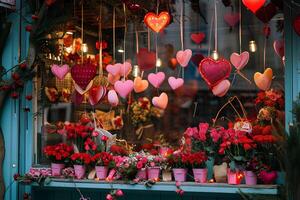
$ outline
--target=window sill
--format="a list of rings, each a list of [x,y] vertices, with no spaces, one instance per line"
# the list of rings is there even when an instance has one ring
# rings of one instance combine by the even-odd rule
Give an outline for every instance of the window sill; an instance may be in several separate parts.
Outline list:
[[[55,188],[76,188],[74,187],[85,189],[119,189],[126,190],[149,191],[173,192],[177,189],[174,182],[158,182],[151,187],[147,187],[142,183],[136,184],[134,185],[130,184],[126,184],[123,182],[115,182],[109,183],[104,181],[84,180],[76,180],[72,181],[65,179],[51,179],[51,181],[48,185],[44,185],[44,187]],[[240,185],[230,185],[222,183],[207,183],[203,184],[192,182],[185,182],[181,184],[180,188],[186,192],[197,193],[218,193],[235,194],[240,192],[245,193],[251,194],[270,195],[277,195],[279,192],[279,185],[260,185],[250,186],[242,184]],[[37,184],[33,186],[38,186]]]

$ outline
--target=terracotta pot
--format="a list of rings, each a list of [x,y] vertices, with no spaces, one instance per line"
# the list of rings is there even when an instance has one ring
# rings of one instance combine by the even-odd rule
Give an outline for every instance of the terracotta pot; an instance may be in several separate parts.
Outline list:
[[[244,173],[245,177],[245,181],[246,185],[256,185],[257,183],[257,177],[255,173],[251,171],[245,171]]]
[[[186,181],[187,169],[181,168],[174,168],[173,171],[173,173],[175,181],[181,182],[185,182]]]
[[[207,176],[208,172],[207,168],[203,168],[205,169],[193,169],[193,173],[195,182],[204,183],[208,182],[207,181]]]
[[[158,167],[149,167],[151,168],[147,168],[147,173],[148,179],[151,179],[158,180],[160,175],[160,168]]]
[[[227,181],[227,162],[226,164],[225,162],[220,165],[214,165],[213,169],[215,181],[218,183],[226,183]]]
[[[75,176],[77,179],[81,179],[84,178],[85,174],[85,171],[86,169],[84,165],[74,165]]]
[[[108,167],[106,166],[97,166],[95,167],[96,173],[96,175],[98,179],[103,180],[107,178],[108,171]]]
[[[60,176],[62,171],[65,167],[65,164],[53,163],[51,163],[52,176]]]
[[[167,170],[163,170],[162,173],[162,180],[166,182],[172,181],[172,175],[171,171]]]

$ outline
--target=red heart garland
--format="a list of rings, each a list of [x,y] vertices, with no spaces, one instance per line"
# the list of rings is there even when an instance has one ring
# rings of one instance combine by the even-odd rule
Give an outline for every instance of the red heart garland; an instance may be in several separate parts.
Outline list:
[[[191,34],[191,40],[197,44],[200,44],[205,38],[205,33],[201,32],[197,33],[195,33]]]
[[[138,53],[137,56],[137,62],[140,69],[146,71],[144,70],[149,70],[155,67],[156,61],[156,56],[155,52],[150,52],[145,48],[141,48]]]
[[[293,23],[293,27],[295,32],[300,36],[300,15],[299,15],[294,19]]]
[[[77,64],[72,67],[71,71],[71,75],[76,84],[81,87],[81,89],[85,90],[85,89],[93,78],[95,77],[97,70],[96,71],[96,66],[89,63],[88,63],[81,65],[82,64]]]
[[[225,59],[221,58],[219,60],[215,60],[209,57],[204,59],[203,59],[199,65],[199,67],[198,69],[200,74],[205,81],[209,86],[211,88],[215,86],[223,80],[227,79],[230,75],[231,71],[231,66],[230,62]]]

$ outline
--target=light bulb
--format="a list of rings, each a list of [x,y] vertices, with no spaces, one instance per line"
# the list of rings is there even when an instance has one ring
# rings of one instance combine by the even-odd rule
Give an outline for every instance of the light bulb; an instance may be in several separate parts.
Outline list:
[[[257,46],[255,41],[254,40],[250,40],[252,41],[249,41],[249,51],[252,52],[256,52],[257,50]]]
[[[140,74],[140,69],[138,65],[134,65],[133,68],[132,73],[133,77],[138,77]]]
[[[219,59],[219,55],[217,51],[215,50],[214,50],[211,55],[211,56],[214,60],[218,60]]]
[[[156,67],[161,67],[162,63],[161,59],[159,58],[157,58],[156,63]]]
[[[119,54],[120,53],[124,53],[124,50],[122,49],[118,49]]]
[[[82,52],[87,53],[88,51],[88,45],[85,43],[84,42],[81,46],[81,48]]]

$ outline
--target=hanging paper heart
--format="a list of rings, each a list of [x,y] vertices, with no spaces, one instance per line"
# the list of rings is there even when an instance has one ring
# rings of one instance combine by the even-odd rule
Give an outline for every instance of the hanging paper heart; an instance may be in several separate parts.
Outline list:
[[[205,33],[201,32],[197,33],[195,33],[191,34],[191,38],[194,43],[199,44],[203,41],[205,37]]]
[[[127,62],[122,63],[124,64],[119,64],[119,70],[120,68],[119,74],[122,76],[126,76],[131,72],[132,68],[131,63]]]
[[[134,90],[137,94],[138,93],[145,91],[147,89],[149,84],[147,80],[142,80],[142,78],[140,77],[136,77],[134,80]]]
[[[272,82],[273,76],[273,72],[271,68],[267,68],[262,75],[260,72],[256,72],[254,75],[254,81],[257,87],[262,90],[264,91],[269,90]]]
[[[233,66],[238,70],[242,70],[247,64],[249,60],[249,52],[245,51],[240,54],[236,53],[232,53],[230,57],[230,60]]]
[[[168,78],[168,82],[170,86],[173,90],[175,90],[180,87],[184,84],[184,80],[181,78],[176,78],[171,76],[171,77]]]
[[[89,83],[92,81],[96,74],[96,66],[89,63],[88,63],[81,65],[82,64],[77,64],[72,67],[71,71],[71,75],[73,79],[78,86],[80,86],[81,89],[85,90]]]
[[[178,51],[176,55],[176,58],[178,62],[182,67],[186,67],[188,64],[192,56],[192,51],[189,49],[187,49],[183,51],[182,50]]]
[[[66,64],[65,64],[61,66],[54,64],[51,66],[51,70],[54,75],[60,80],[63,80],[66,75],[69,71],[69,66]]]
[[[167,94],[163,92],[164,93],[161,93],[159,97],[154,97],[152,100],[152,104],[156,107],[164,110],[164,108],[165,110],[168,104],[168,96]]]
[[[285,52],[284,41],[282,40],[275,40],[273,44],[273,47],[276,53],[279,57],[283,58],[284,54],[285,56]]]
[[[295,32],[300,36],[300,15],[299,15],[296,17],[295,18],[293,22],[293,27]]]
[[[75,91],[72,96],[72,102],[76,105],[78,105],[82,103],[84,99],[84,96],[79,93],[76,91]]]
[[[155,52],[150,51],[150,52],[145,48],[141,48],[138,53],[137,56],[137,61],[138,65],[142,71],[150,70],[151,69],[155,67],[156,61],[156,56]]]
[[[89,103],[93,106],[97,104],[100,100],[102,98],[105,96],[106,91],[105,87],[101,86],[93,86],[89,91]]]
[[[268,23],[277,13],[277,9],[278,10],[276,5],[271,2],[269,4],[265,6],[260,8],[255,14],[256,17],[264,23]]]
[[[93,85],[93,80],[92,80],[85,89],[84,91],[80,86],[75,83],[75,81],[73,82],[75,90],[80,94],[82,95],[88,92]]]
[[[155,74],[154,73],[150,73],[148,76],[148,80],[151,84],[152,85],[156,88],[159,88],[160,86],[163,82],[165,78],[165,76],[164,72],[159,72]]]
[[[222,58],[218,59],[220,60],[215,60],[209,57],[204,59],[203,59],[199,65],[199,67],[198,69],[200,74],[207,84],[212,88],[223,80],[227,79],[229,76],[231,72],[231,67],[230,63],[226,60]]]
[[[265,4],[266,0],[242,0],[243,4],[250,10],[254,13]]]
[[[226,79],[220,82],[220,83],[213,87],[212,91],[215,96],[222,97],[227,93],[231,85],[230,81]]]
[[[170,16],[168,12],[162,12],[158,15],[157,15],[154,13],[150,12],[146,14],[144,18],[144,23],[152,30],[157,33],[164,29],[169,23],[170,21]]]
[[[240,13],[228,13],[224,15],[224,19],[227,24],[231,27],[233,27],[239,22],[240,18]]]
[[[118,63],[113,65],[110,64],[106,66],[106,71],[110,74],[114,76],[115,76],[119,75],[120,69],[120,65],[122,64]]]
[[[108,93],[108,102],[113,106],[117,106],[119,102],[118,96],[115,90],[110,90]]]
[[[114,84],[114,88],[117,93],[118,93],[120,97],[125,98],[127,97],[129,93],[133,90],[133,85],[134,85],[132,80],[128,80],[124,81],[118,81]]]
[[[197,67],[198,67],[200,63],[204,58],[204,57],[201,53],[197,53],[193,55],[191,59],[192,63]]]
[[[120,75],[119,74],[114,76],[115,75],[113,75],[109,73],[108,74],[108,80],[110,84],[114,85],[114,83],[120,79]]]

